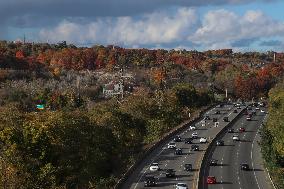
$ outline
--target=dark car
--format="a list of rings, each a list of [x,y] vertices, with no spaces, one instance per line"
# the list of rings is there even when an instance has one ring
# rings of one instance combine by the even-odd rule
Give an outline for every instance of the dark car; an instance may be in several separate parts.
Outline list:
[[[241,132],[245,132],[245,128],[244,127],[240,127],[239,130]]]
[[[244,115],[248,115],[248,112],[246,111],[244,111]]]
[[[174,136],[174,141],[177,142],[181,142],[182,140],[180,136],[176,136],[175,138]]]
[[[234,133],[234,128],[233,130],[232,128],[228,130],[228,133]]]
[[[167,169],[165,175],[166,173],[166,177],[175,177],[175,173],[174,169]]]
[[[151,176],[147,176],[145,177],[144,186],[147,187],[152,187],[157,185],[155,177]]]
[[[193,139],[191,138],[186,138],[185,140],[185,144],[192,144],[193,143]]]
[[[224,122],[228,122],[229,121],[228,117],[224,117],[223,120]]]
[[[191,151],[199,151],[199,146],[197,145],[192,145],[191,147]]]
[[[224,146],[224,141],[222,140],[217,140],[216,143],[217,146]]]
[[[217,118],[213,118],[213,120],[212,118],[213,122],[217,122]]]
[[[204,119],[206,120],[210,120],[210,118],[207,114]]]
[[[185,164],[184,166],[184,170],[187,171],[192,171],[193,170],[192,165],[193,164]]]
[[[234,113],[238,113],[238,111],[236,109],[232,112]]]
[[[243,170],[248,171],[249,169],[249,165],[247,163],[242,163],[240,166],[242,171]]]
[[[210,166],[217,166],[218,164],[218,160],[214,159],[211,159],[210,162]]]
[[[182,155],[183,153],[181,148],[179,148],[175,150],[175,155]]]
[[[220,114],[220,111],[218,110],[214,113],[216,114]]]
[[[252,107],[248,106],[247,109],[248,110],[252,110]]]

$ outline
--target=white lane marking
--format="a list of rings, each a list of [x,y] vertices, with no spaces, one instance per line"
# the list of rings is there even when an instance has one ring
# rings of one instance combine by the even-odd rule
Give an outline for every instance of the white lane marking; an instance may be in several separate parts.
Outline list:
[[[143,176],[144,176],[146,172],[149,168],[151,164],[156,160],[154,159],[153,159],[150,164],[145,170],[142,174],[134,187],[134,189],[136,189]],[[157,157],[165,150],[163,149],[155,156]]]
[[[261,127],[261,125],[258,129],[256,134],[252,143],[251,154],[252,167],[254,171],[254,174],[258,188],[260,189],[260,188],[256,174],[255,170],[254,170],[253,155],[254,141],[255,143],[256,138]],[[271,182],[274,188],[275,189],[276,189],[276,188],[273,182],[267,169],[266,167],[266,169],[268,174]],[[265,117],[264,118],[265,120]]]

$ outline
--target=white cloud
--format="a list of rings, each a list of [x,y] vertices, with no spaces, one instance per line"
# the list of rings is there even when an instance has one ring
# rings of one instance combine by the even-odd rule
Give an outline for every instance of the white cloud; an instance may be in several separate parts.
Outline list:
[[[57,27],[50,29],[42,29],[39,37],[43,40],[48,40],[52,42],[56,42],[65,40],[70,43],[81,44],[91,43],[96,44],[115,44],[130,47],[136,46],[141,47],[170,46],[175,47],[179,46],[190,47],[196,47],[206,49],[231,48],[233,47],[238,49],[267,38],[276,37],[284,37],[284,23],[271,18],[260,11],[247,11],[243,16],[230,11],[222,9],[207,12],[203,17],[199,17],[195,10],[191,8],[179,8],[174,11],[170,11],[166,10],[144,15],[138,18],[131,17],[105,18],[98,18],[95,22],[83,23],[65,21],[61,22]]]
[[[174,14],[170,15],[166,11],[162,11],[144,15],[141,19],[137,20],[131,17],[119,17],[115,19],[111,18],[103,18],[96,20],[98,21],[85,24],[78,24],[66,21],[63,22],[53,29],[45,29],[41,30],[40,35],[41,39],[48,39],[54,42],[64,40],[75,43],[98,42],[96,43],[111,44],[116,43],[128,45],[145,45],[157,43],[170,43],[187,39],[188,33],[197,21],[197,17],[195,11],[189,8],[180,8]]]
[[[188,39],[195,43],[200,44],[206,45],[210,47],[224,47],[226,44],[229,48],[235,41],[241,41],[245,42],[247,38],[248,39],[258,39],[267,37],[284,36],[284,23],[279,21],[274,20],[266,15],[260,11],[248,11],[242,16],[236,14],[232,12],[221,9],[223,10],[210,11],[205,15],[201,26],[191,37],[190,35]]]

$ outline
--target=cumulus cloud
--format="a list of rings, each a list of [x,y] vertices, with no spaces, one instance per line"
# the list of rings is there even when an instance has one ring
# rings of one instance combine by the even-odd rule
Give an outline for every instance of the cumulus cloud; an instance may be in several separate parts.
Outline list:
[[[65,40],[71,43],[80,44],[115,44],[128,47],[158,47],[160,46],[173,47],[185,46],[189,48],[206,49],[231,48],[238,49],[249,47],[253,44],[261,45],[260,41],[264,41],[273,37],[284,37],[284,22],[278,21],[271,18],[260,11],[247,11],[243,16],[230,11],[222,9],[207,12],[202,18],[193,8],[183,8],[179,8],[174,11],[169,12],[165,10],[143,15],[138,18],[131,17],[105,18],[98,18],[95,22],[79,23],[66,20],[62,22],[54,28],[46,28],[40,31],[40,38],[45,41],[47,40],[54,42]]]
[[[189,32],[193,32],[198,19],[196,12],[190,8],[181,8],[172,14],[170,14],[166,11],[160,11],[142,16],[139,20],[137,20],[131,17],[105,18],[97,19],[96,21],[85,24],[79,24],[67,21],[63,22],[53,29],[43,29],[40,33],[40,38],[43,40],[49,40],[55,42],[64,40],[76,43],[84,43],[93,42],[105,44],[123,44],[128,46],[171,43],[181,42],[187,38]]]
[[[238,15],[235,13],[222,9],[220,10],[210,11],[203,17],[202,25],[198,28],[194,34],[189,36],[188,39],[195,43],[205,45],[210,47],[212,46],[216,48],[217,46],[223,47],[225,43],[228,47],[239,46],[248,46],[254,42],[267,37],[284,36],[284,23],[273,19],[269,17],[260,11],[248,11],[243,15]]]

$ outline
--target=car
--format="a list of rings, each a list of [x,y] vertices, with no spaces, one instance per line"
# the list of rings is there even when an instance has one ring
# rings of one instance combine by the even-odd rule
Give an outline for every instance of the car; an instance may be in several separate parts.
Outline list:
[[[176,148],[176,143],[172,142],[171,141],[168,145],[168,149],[172,149]]]
[[[207,184],[216,184],[216,178],[213,176],[208,176],[207,179]]]
[[[258,107],[256,107],[255,110],[260,110],[260,108]]]
[[[264,107],[265,105],[262,101],[259,105],[259,106]]]
[[[193,132],[195,133],[192,133],[192,137],[193,139],[197,139],[198,137],[198,136],[197,132]]]
[[[184,170],[187,171],[192,171],[193,170],[192,165],[193,164],[184,164]]]
[[[232,128],[230,129],[228,129],[228,133],[234,133],[234,129]]]
[[[239,130],[241,132],[245,132],[245,128],[244,127],[240,127]]]
[[[251,121],[251,116],[247,116],[246,119],[247,121]]]
[[[157,185],[157,184],[156,180],[154,176],[146,176],[145,179],[144,183],[144,187],[153,187]]]
[[[192,145],[191,147],[191,151],[199,151],[199,146],[197,145]]]
[[[203,137],[200,138],[200,143],[206,143],[207,142],[207,138]]]
[[[244,115],[248,115],[248,112],[246,111],[244,111]]]
[[[249,165],[247,163],[242,163],[240,166],[242,171],[243,170],[248,171],[249,169]]]
[[[261,113],[265,113],[265,110],[261,109],[260,113],[261,111]]]
[[[252,110],[252,107],[248,106],[247,109],[248,110]]]
[[[156,171],[160,170],[159,164],[157,163],[152,163],[150,167],[150,171]]]
[[[214,113],[216,114],[220,114],[220,111],[218,110]]]
[[[168,176],[168,178],[171,177],[175,177],[175,173],[174,169],[167,169],[165,174],[167,178]]]
[[[234,113],[238,113],[238,111],[236,109],[232,112]]]
[[[229,121],[228,117],[224,117],[223,120],[224,122],[228,122]]]
[[[186,138],[185,140],[185,144],[192,144],[193,143],[193,139],[191,138]]]
[[[194,125],[193,125],[189,127],[189,130],[196,130],[196,126]]]
[[[210,166],[217,166],[218,164],[218,160],[214,159],[211,159],[210,162]]]
[[[210,120],[210,118],[207,114],[204,119],[205,120]]]
[[[239,141],[240,140],[239,135],[233,135],[232,140],[235,141]]]
[[[188,189],[188,188],[187,184],[183,183],[178,183],[175,185],[175,189]]]
[[[174,137],[174,142],[181,142],[182,140],[180,136],[179,135]]]
[[[237,106],[237,109],[241,109],[241,106]]]
[[[222,140],[217,140],[216,143],[217,146],[224,146],[224,141]]]
[[[179,148],[175,150],[175,155],[182,155],[183,153],[181,148]]]
[[[213,118],[212,120],[213,122],[217,122],[217,118]]]

